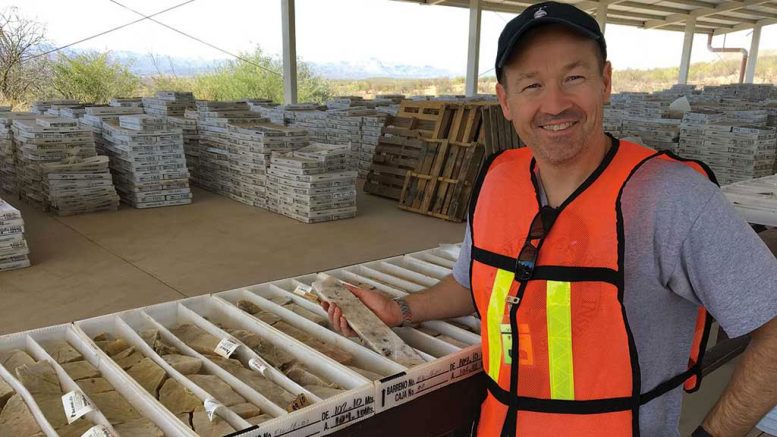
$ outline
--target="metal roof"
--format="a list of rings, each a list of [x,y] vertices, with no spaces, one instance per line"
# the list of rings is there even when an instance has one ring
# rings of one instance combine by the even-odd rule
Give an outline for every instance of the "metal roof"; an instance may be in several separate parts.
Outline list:
[[[746,0],[742,1],[722,0],[605,0],[598,1],[587,0],[559,0],[577,6],[595,16],[600,5],[607,5],[607,23],[650,29],[660,29],[676,31],[684,31],[689,19],[695,19],[695,33],[718,35],[752,28],[777,23],[777,0]],[[531,4],[540,3],[542,0],[480,0],[482,10],[511,13],[519,13]],[[469,8],[469,0],[394,0],[425,5],[440,5]]]

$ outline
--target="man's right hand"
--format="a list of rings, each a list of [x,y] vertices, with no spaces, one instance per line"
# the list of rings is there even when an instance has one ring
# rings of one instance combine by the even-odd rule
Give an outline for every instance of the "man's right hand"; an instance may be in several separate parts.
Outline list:
[[[343,284],[385,323],[390,327],[400,326],[402,322],[402,315],[398,303],[378,292],[374,291],[374,287],[357,287],[347,284]],[[330,324],[335,330],[348,337],[354,337],[358,335],[350,326],[342,313],[341,309],[335,304],[330,304],[326,302],[322,302],[323,309],[327,311]]]

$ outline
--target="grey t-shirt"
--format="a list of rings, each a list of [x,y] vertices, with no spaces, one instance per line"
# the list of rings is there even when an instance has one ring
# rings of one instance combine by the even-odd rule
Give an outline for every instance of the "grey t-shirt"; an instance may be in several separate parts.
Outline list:
[[[639,357],[643,393],[686,369],[695,326],[697,305],[703,304],[731,338],[751,332],[777,315],[777,261],[759,237],[739,216],[717,187],[699,174],[682,163],[654,160],[643,165],[634,175],[624,190],[622,199],[625,239],[624,268],[625,282],[624,303]],[[683,389],[679,388],[642,406],[640,410],[640,428],[642,436],[679,436],[678,428]],[[469,289],[469,269],[471,249],[471,236],[468,225],[460,255],[453,269],[453,277]]]

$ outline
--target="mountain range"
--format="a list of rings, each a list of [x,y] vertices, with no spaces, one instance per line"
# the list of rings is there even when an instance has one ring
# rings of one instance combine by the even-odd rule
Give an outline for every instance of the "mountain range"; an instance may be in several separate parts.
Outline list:
[[[464,72],[451,71],[427,65],[415,65],[387,63],[373,57],[358,61],[346,61],[319,63],[308,62],[314,72],[328,79],[361,79],[378,77],[419,79],[462,76]],[[129,64],[132,72],[141,76],[151,76],[159,74],[175,74],[179,76],[190,76],[210,71],[224,64],[228,59],[213,59],[155,55],[124,51],[111,51],[111,57],[118,62]]]

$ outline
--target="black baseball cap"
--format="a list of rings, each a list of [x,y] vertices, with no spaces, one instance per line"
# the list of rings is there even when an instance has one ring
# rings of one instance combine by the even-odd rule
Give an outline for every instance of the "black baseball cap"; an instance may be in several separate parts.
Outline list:
[[[560,24],[576,31],[596,41],[600,48],[604,59],[606,59],[606,43],[597,21],[590,15],[571,4],[549,1],[530,6],[519,15],[507,23],[499,38],[495,69],[497,78],[501,78],[502,69],[512,56],[515,47],[525,33],[531,29],[541,25],[550,24]]]

